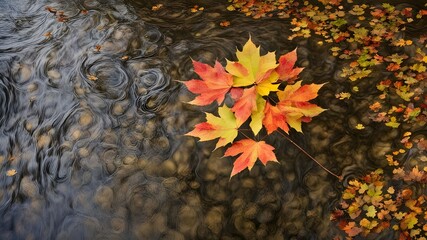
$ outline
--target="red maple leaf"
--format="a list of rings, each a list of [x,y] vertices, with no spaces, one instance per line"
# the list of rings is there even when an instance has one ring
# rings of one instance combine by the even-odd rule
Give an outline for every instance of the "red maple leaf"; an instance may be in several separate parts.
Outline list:
[[[183,82],[190,91],[195,94],[201,94],[193,100],[188,103],[201,106],[208,105],[215,101],[220,105],[224,100],[225,96],[233,85],[233,76],[227,73],[220,63],[216,60],[214,67],[195,61],[193,61],[194,70],[201,78],[201,80],[195,79]]]
[[[284,55],[282,55],[279,59],[279,66],[274,70],[279,74],[279,78],[282,82],[283,81],[293,82],[304,68],[294,68],[295,63],[297,59],[297,49],[294,50]]]

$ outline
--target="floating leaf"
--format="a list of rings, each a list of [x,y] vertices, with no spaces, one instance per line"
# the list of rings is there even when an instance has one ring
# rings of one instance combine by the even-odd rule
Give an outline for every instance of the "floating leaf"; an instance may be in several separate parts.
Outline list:
[[[410,65],[410,69],[420,73],[426,72],[427,69],[426,66],[425,67],[422,63],[418,63],[416,64],[415,64],[411,66]]]
[[[244,139],[234,143],[231,147],[228,148],[224,154],[224,156],[235,156],[241,154],[236,160],[230,177],[232,177],[236,174],[247,168],[251,170],[255,163],[258,158],[265,166],[268,161],[272,161],[277,162],[276,156],[273,151],[274,147],[262,141],[257,142],[251,139]]]
[[[372,71],[373,70],[363,68],[363,69],[360,70],[360,69],[355,72],[356,73],[352,75],[348,78],[352,81],[355,81],[362,78],[369,76]]]
[[[233,140],[237,137],[238,133],[238,129],[239,125],[237,124],[235,116],[227,106],[223,106],[218,108],[219,117],[212,115],[214,114],[206,113],[206,120],[208,121],[196,125],[194,129],[190,132],[185,135],[189,136],[198,137],[201,139],[198,141],[207,141],[219,138],[215,148],[218,148],[224,146],[229,143],[233,142]]]
[[[277,65],[274,52],[270,52],[263,56],[260,56],[260,47],[256,47],[250,38],[247,43],[243,47],[242,51],[237,51],[236,55],[239,61],[235,62],[227,60],[226,70],[231,74],[235,76],[233,86],[236,87],[240,87],[251,86],[255,84],[259,84],[265,81],[269,78],[270,74],[278,65]],[[277,78],[269,81],[270,85],[272,91],[277,91],[277,85],[272,84],[277,81],[278,77]],[[264,91],[260,94],[264,96],[269,94],[270,91]]]
[[[226,72],[220,63],[216,60],[214,67],[195,61],[193,61],[194,71],[202,78],[201,80],[195,79],[183,82],[186,86],[192,93],[201,94],[194,99],[188,103],[201,106],[208,105],[215,101],[219,104],[223,102],[226,94],[231,88],[233,83],[233,79],[231,75]]]
[[[279,103],[277,105],[282,112],[285,116],[286,121],[289,126],[302,133],[301,126],[301,121],[310,121],[312,117],[316,116],[326,110],[314,104],[307,102],[317,97],[318,90],[324,85],[322,84],[313,84],[305,85],[301,86],[301,81],[297,81],[294,85],[287,85],[283,91],[277,93],[279,99]]]
[[[9,176],[13,176],[17,174],[17,171],[14,169],[9,169],[11,170],[6,171],[6,175]]]

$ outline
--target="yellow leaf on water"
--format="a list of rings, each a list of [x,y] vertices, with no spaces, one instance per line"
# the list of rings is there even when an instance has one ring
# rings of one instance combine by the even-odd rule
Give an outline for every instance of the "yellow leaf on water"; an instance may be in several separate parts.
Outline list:
[[[276,58],[274,52],[269,52],[261,57],[260,52],[260,47],[254,44],[250,38],[244,46],[243,45],[242,51],[237,51],[236,55],[238,59],[236,62],[227,60],[226,70],[231,74],[235,76],[233,87],[244,87],[262,83],[266,82],[268,75],[267,73],[271,71],[277,67]],[[271,87],[273,91],[277,91],[277,86],[273,86],[272,83],[276,82],[279,78],[278,74],[276,79],[271,79],[269,82]],[[267,93],[259,94],[264,95],[269,95]]]
[[[342,92],[340,93],[335,95],[335,97],[341,100],[343,100],[347,98],[348,100],[351,96],[351,93],[347,92]]]
[[[355,195],[353,193],[345,192],[344,193],[342,196],[343,199],[351,199],[355,197]]]
[[[410,69],[420,73],[426,72],[427,68],[421,63],[417,63],[419,64],[415,64],[410,67]]]
[[[404,219],[400,222],[400,228],[405,230],[406,229],[410,229],[414,228],[415,224],[419,223],[418,222],[418,218],[417,220],[416,214],[415,212],[411,212],[411,213],[405,215]]]
[[[89,74],[88,73],[87,77],[89,80],[94,81],[98,80],[98,79],[95,75]]]
[[[229,5],[227,8],[228,11],[235,11],[236,10],[234,6],[233,5]]]
[[[6,174],[8,176],[13,176],[18,172],[14,169],[11,169],[7,171]]]
[[[398,128],[400,124],[400,123],[397,122],[396,117],[391,117],[389,122],[385,123],[385,125],[393,128]]]
[[[216,145],[216,149],[217,148],[221,147],[233,142],[233,140],[237,137],[238,133],[238,127],[235,116],[227,106],[223,106],[218,108],[219,117],[216,116],[210,113],[206,113],[206,122],[201,123],[197,124],[193,130],[185,135],[189,136],[198,137],[201,139],[198,141],[207,141],[219,138],[219,140]]]
[[[368,206],[366,204],[363,208],[366,212],[366,216],[371,217],[372,217],[372,218],[376,216],[377,211],[374,206],[370,205],[372,206]]]
[[[362,78],[369,76],[369,74],[373,71],[368,69],[367,69],[364,69],[360,70],[355,72],[357,73],[355,73],[348,78],[352,81],[355,81]]]

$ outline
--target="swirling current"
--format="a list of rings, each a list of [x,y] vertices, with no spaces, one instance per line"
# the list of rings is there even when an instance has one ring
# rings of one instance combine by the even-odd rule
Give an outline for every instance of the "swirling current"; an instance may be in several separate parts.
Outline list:
[[[339,198],[342,184],[329,175],[288,142],[277,137],[274,142],[281,164],[256,165],[250,173],[246,171],[231,179],[232,159],[223,158],[220,150],[212,152],[212,143],[199,143],[194,139],[183,135],[204,117],[199,108],[183,103],[192,97],[180,82],[193,78],[192,59],[211,64],[218,60],[224,64],[226,59],[233,59],[236,48],[246,42],[249,36],[262,46],[262,52],[275,51],[281,55],[298,47],[298,65],[306,68],[300,77],[306,82],[326,83],[316,102],[329,110],[305,126],[304,134],[295,134],[292,138],[334,172],[343,174],[346,179],[362,174],[364,169],[376,169],[398,134],[397,130],[380,126],[356,133],[349,126],[355,122],[364,122],[372,83],[360,84],[358,96],[345,102],[336,99],[335,94],[347,83],[339,75],[340,67],[335,58],[329,55],[327,48],[317,45],[315,39],[288,41],[292,26],[286,21],[272,18],[256,20],[226,10],[227,1],[197,1],[191,0],[165,1],[162,11],[151,11],[157,0],[76,0],[64,1],[42,0],[0,0],[0,239],[268,239],[330,239],[340,232],[329,220],[329,213]],[[188,10],[196,4],[203,5],[206,11],[194,13]],[[227,29],[218,25],[224,19],[233,22]],[[415,26],[407,34],[414,34],[425,25]],[[7,176],[6,170],[15,169],[15,176]]]

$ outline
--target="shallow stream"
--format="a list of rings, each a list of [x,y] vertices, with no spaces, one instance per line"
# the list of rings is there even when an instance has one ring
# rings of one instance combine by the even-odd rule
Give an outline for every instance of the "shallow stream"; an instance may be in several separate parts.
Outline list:
[[[318,46],[316,38],[287,40],[292,28],[288,20],[272,19],[254,20],[236,12],[227,12],[227,1],[165,1],[157,12],[151,8],[159,2],[148,0],[110,1],[82,0],[58,1],[31,0],[0,1],[0,239],[295,239],[330,239],[341,231],[329,220],[329,214],[339,199],[343,185],[348,179],[385,165],[384,156],[400,135],[399,131],[379,124],[361,131],[354,129],[355,123],[369,123],[367,109],[375,89],[375,82],[385,74],[380,72],[359,84],[360,93],[345,102],[334,97],[351,83],[338,75],[342,67],[326,47]],[[254,168],[229,179],[233,160],[222,156],[221,149],[211,153],[215,143],[200,143],[194,138],[182,136],[204,118],[200,110],[214,110],[184,104],[193,97],[180,82],[194,78],[191,59],[211,64],[216,60],[234,59],[235,48],[240,48],[250,36],[263,52],[274,51],[281,55],[298,47],[298,65],[306,68],[299,77],[306,83],[326,83],[315,102],[328,110],[303,127],[304,134],[292,132],[290,137],[332,171],[344,175],[344,183],[329,175],[291,144],[277,135],[269,140],[276,148],[280,164],[271,163],[265,167],[257,163]],[[190,12],[195,4],[205,7],[203,11]],[[230,20],[231,26],[223,27],[218,23]],[[7,176],[6,171],[16,169],[16,175]]]

